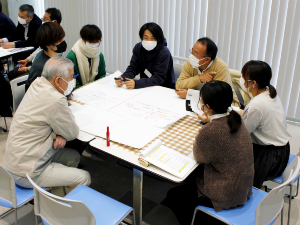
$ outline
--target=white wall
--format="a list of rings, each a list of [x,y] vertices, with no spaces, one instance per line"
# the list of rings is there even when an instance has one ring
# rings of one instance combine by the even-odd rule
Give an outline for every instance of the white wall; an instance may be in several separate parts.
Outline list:
[[[19,7],[24,4],[29,4],[33,6],[34,8],[35,14],[41,18],[44,14],[44,1],[40,0],[9,0],[8,2],[8,6],[9,16],[16,25],[18,22],[18,15]]]

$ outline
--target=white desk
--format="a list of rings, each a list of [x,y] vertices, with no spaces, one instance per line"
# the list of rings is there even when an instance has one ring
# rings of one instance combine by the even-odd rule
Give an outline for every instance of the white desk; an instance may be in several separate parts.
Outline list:
[[[181,179],[166,172],[152,165],[148,167],[145,167],[140,164],[138,160],[139,157],[131,152],[125,150],[117,145],[111,143],[110,147],[106,147],[106,140],[101,138],[97,138],[90,142],[90,146],[94,148],[94,150],[98,150],[114,157],[129,164],[133,167],[133,207],[135,211],[135,217],[137,225],[142,225],[142,200],[143,178],[143,172],[149,173],[162,178],[176,183],[180,183],[184,181],[187,177],[198,165],[195,165],[183,179]],[[189,157],[193,158],[192,152],[191,154],[190,152]]]
[[[8,71],[14,70],[13,69],[12,55],[22,52],[24,52],[29,51],[34,49],[34,47],[30,47],[18,48],[5,49],[2,47],[0,47],[0,59],[4,58],[8,58]]]

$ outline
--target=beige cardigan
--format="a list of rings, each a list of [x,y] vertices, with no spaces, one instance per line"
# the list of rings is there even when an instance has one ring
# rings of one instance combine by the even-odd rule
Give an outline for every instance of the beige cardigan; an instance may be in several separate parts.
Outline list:
[[[201,84],[201,82],[199,78],[197,69],[194,69],[190,63],[188,59],[184,64],[182,68],[181,74],[176,83],[176,89],[193,89],[197,86]],[[214,80],[218,80],[226,82],[232,86],[231,75],[230,77],[229,69],[226,63],[221,59],[217,57],[214,60],[211,65],[205,72],[216,72],[216,74],[213,79]],[[232,105],[235,106],[240,107],[239,101],[234,89],[232,89],[233,93],[233,100]]]
[[[6,168],[12,173],[20,176],[25,177],[27,172],[32,177],[38,176],[42,171],[50,162],[55,152],[49,150],[53,144],[53,142],[57,134],[63,137],[68,141],[73,140],[78,136],[79,128],[71,111],[68,106],[67,98],[56,90],[48,80],[43,77],[38,77],[31,85],[26,93],[13,118],[5,149],[4,162]]]

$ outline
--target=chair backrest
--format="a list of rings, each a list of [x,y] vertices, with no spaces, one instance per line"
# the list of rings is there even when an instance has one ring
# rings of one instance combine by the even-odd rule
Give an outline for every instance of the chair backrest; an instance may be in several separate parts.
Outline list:
[[[240,93],[240,94],[244,101],[244,106],[245,106],[249,103],[251,99],[250,95],[243,90],[240,86],[239,80],[242,75],[240,71],[232,69],[229,69],[229,71],[233,85],[237,88],[239,92],[239,93],[235,93],[238,95]]]
[[[255,223],[256,225],[261,224],[268,224],[274,220],[280,212],[282,209],[284,202],[285,190],[285,186],[295,179],[298,175],[300,171],[300,159],[297,155],[292,162],[295,160],[294,164],[293,169],[291,169],[289,174],[286,180],[280,185],[271,190],[271,192],[267,194],[263,200],[259,203],[256,209],[255,218]]]
[[[286,182],[289,178],[291,173],[297,169],[297,165],[298,159],[299,157],[296,156],[287,166],[284,171],[282,175],[282,183]]]
[[[59,197],[52,194],[44,190],[40,187],[26,174],[27,177],[34,189],[34,197],[35,203],[34,208],[35,214],[43,218],[45,221],[51,225],[72,225],[76,224],[87,225],[94,225],[96,224],[94,216],[87,206],[82,202]]]
[[[182,70],[183,64],[173,63],[174,70],[175,76],[175,82],[176,82],[180,75]]]
[[[0,167],[0,180],[1,178],[0,187],[0,198],[5,201],[11,204],[13,206],[11,207],[17,208],[17,204],[16,191],[15,183],[13,179],[9,173],[1,166]]]
[[[28,75],[25,75],[12,80],[10,83],[11,84],[11,88],[13,97],[13,107],[15,113],[19,105],[22,100],[22,99],[25,94],[25,84],[28,78]]]

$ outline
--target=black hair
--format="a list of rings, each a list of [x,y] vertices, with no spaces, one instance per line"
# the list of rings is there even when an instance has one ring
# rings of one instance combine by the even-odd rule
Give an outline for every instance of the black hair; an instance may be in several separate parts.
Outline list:
[[[81,30],[80,31],[80,35],[82,39],[86,41],[91,42],[101,41],[102,37],[102,33],[98,26],[90,24],[86,24],[88,25],[83,26]]]
[[[247,80],[255,80],[258,85],[258,88],[261,89],[268,87],[269,88],[270,96],[273,100],[277,95],[277,91],[276,90],[270,83],[272,76],[272,70],[270,66],[265,62],[257,60],[251,60],[246,63],[243,67],[241,71],[246,81]]]
[[[47,46],[54,45],[65,37],[65,33],[62,27],[57,23],[49,22],[45,22],[47,23],[42,24],[38,30],[36,36],[36,40],[39,45],[43,50],[48,51]]]
[[[211,58],[211,60],[214,60],[216,57],[218,51],[218,47],[216,45],[211,39],[207,37],[204,37],[199,39],[196,41],[201,43],[201,44],[206,46],[206,56]]]
[[[23,12],[26,11],[27,11],[27,17],[33,16],[34,14],[34,9],[31,5],[27,4],[24,4],[19,7],[19,11]]]
[[[200,95],[203,101],[204,105],[209,105],[210,109],[212,109],[215,113],[222,114],[227,112],[228,108],[229,107],[230,107],[233,100],[233,94],[231,86],[227,83],[222,81],[212,81],[207,83],[201,88]],[[242,121],[241,116],[235,111],[233,110],[232,109],[227,118],[227,122],[230,128],[230,133],[234,133],[237,132],[240,127],[242,123]]]
[[[143,25],[140,29],[139,34],[141,40],[143,40],[143,37],[145,30],[149,30],[156,39],[158,44],[159,43],[160,43],[164,41],[164,36],[162,28],[157,24],[153,22],[149,22],[151,23],[147,23]]]
[[[50,15],[50,17],[51,21],[56,20],[58,24],[60,24],[62,20],[62,18],[61,11],[59,9],[55,8],[47,8],[45,12],[49,13]]]
[[[0,0],[0,13],[2,13],[2,4]]]

